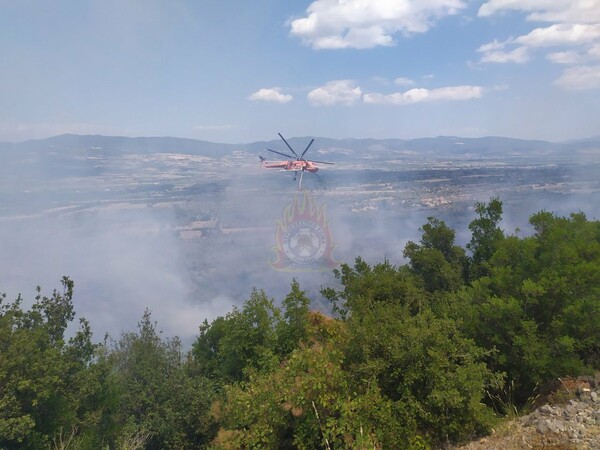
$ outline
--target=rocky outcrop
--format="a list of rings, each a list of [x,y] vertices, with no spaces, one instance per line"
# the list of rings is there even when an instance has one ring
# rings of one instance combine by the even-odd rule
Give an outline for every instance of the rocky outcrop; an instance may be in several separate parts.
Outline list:
[[[582,377],[575,379],[566,379],[557,381],[558,388],[553,394],[546,397],[551,402],[541,405],[531,413],[507,424],[490,436],[471,443],[461,448],[467,450],[550,449],[567,449],[600,450],[600,373],[593,377]],[[567,399],[564,403],[558,403],[556,399]]]
[[[575,393],[575,398],[569,400],[565,405],[552,405],[546,404],[540,407],[530,414],[520,418],[521,424],[525,427],[534,427],[537,432],[543,435],[551,433],[563,435],[567,440],[578,448],[600,449],[600,388],[582,380]]]

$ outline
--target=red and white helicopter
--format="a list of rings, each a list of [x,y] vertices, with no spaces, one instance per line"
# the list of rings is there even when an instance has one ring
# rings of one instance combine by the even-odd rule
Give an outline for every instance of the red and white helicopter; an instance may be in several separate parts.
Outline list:
[[[261,167],[270,168],[277,168],[284,171],[294,171],[294,181],[296,180],[298,172],[300,172],[300,176],[298,189],[302,190],[302,183],[303,175],[305,171],[315,174],[320,170],[317,164],[325,164],[332,165],[335,163],[319,161],[305,159],[304,156],[307,152],[313,143],[314,139],[311,140],[301,155],[297,154],[282,135],[278,133],[281,138],[294,156],[270,149],[266,150],[291,159],[287,161],[279,161],[270,163],[266,162],[266,158],[263,156],[259,156],[261,163]]]

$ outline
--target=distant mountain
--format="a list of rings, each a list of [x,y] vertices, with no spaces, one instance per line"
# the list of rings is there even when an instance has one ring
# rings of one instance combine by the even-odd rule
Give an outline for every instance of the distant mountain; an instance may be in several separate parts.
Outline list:
[[[316,159],[326,159],[331,161],[397,158],[439,158],[463,156],[477,158],[521,156],[568,155],[574,152],[600,152],[600,137],[557,143],[535,140],[527,140],[498,137],[466,138],[446,136],[405,140],[401,139],[334,139],[317,137],[307,156]],[[64,161],[75,158],[119,156],[129,154],[179,153],[217,158],[230,155],[236,152],[245,152],[252,155],[265,154],[270,155],[270,159],[279,159],[277,155],[270,154],[265,150],[269,148],[286,153],[291,153],[282,140],[259,141],[246,144],[224,144],[192,139],[168,137],[119,137],[113,136],[66,134],[45,139],[16,143],[0,143],[0,161],[4,164],[27,161],[40,163],[49,155]],[[293,137],[287,140],[299,155],[310,141],[311,137]]]
[[[341,159],[390,158],[412,157],[440,158],[461,156],[474,158],[524,156],[537,157],[547,155],[567,155],[573,152],[596,150],[600,153],[600,137],[565,143],[556,143],[538,140],[528,140],[500,137],[465,138],[449,136],[430,137],[406,140],[398,139],[343,139],[315,138],[315,142],[311,148],[312,156],[317,160],[316,153],[320,157],[325,155],[333,161]],[[278,140],[251,143],[246,146],[247,151],[254,153],[270,148],[280,151],[288,151],[284,143]],[[311,138],[292,138],[288,140],[297,153],[305,148]]]
[[[30,152],[31,151],[50,151],[68,153],[83,153],[90,151],[113,154],[118,153],[124,154],[163,153],[179,153],[218,157],[231,152],[239,147],[231,144],[220,144],[201,140],[167,137],[125,137],[94,135],[82,135],[64,134],[58,136],[37,140],[32,140],[14,144],[4,143],[0,149]]]

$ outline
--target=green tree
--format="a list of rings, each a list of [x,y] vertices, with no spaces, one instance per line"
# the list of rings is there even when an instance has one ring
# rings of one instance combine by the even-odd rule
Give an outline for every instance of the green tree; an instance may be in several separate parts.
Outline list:
[[[371,267],[363,259],[358,256],[353,267],[347,264],[342,264],[340,269],[334,269],[334,275],[342,285],[342,290],[327,288],[322,289],[321,293],[332,305],[333,311],[345,320],[351,312],[355,314],[370,309],[372,305],[380,302],[400,304],[409,309],[412,313],[416,313],[426,306],[429,300],[429,294],[424,289],[419,277],[406,267],[396,267],[386,260]]]
[[[277,347],[278,341],[277,332],[281,319],[281,312],[266,295],[263,291],[253,290],[250,297],[244,304],[241,309],[234,307],[233,311],[222,317],[217,318],[210,325],[206,320],[200,328],[200,333],[193,345],[192,354],[196,363],[204,375],[223,384],[240,381],[246,378],[245,370],[252,368],[256,369],[272,367],[277,364]]]
[[[119,435],[120,439],[136,434],[147,435],[145,449],[159,449],[163,448],[180,449],[192,448],[207,442],[211,439],[214,425],[209,415],[210,405],[213,399],[213,384],[202,376],[193,376],[182,351],[182,345],[178,338],[162,339],[156,330],[156,324],[152,322],[150,312],[146,309],[136,332],[125,332],[108,355],[113,367],[115,382],[117,386],[120,400],[117,418],[120,430]]]
[[[543,211],[531,216],[530,221],[536,232],[531,236],[523,238],[512,236],[497,240],[493,255],[485,262],[487,275],[474,282],[461,296],[467,334],[474,338],[479,345],[497,351],[488,363],[496,370],[506,372],[508,383],[515,382],[518,400],[523,401],[529,396],[536,385],[554,377],[587,373],[600,367],[600,312],[597,307],[600,290],[600,222],[589,222],[583,214],[572,214],[569,218],[557,217],[549,212]]]
[[[454,244],[455,232],[446,225],[444,221],[428,216],[428,222],[421,228],[422,236],[419,244],[410,241],[405,245],[404,256],[410,260],[410,267],[423,281],[424,286],[429,292],[442,291],[455,291],[462,286],[466,267],[466,259],[464,250]]]
[[[459,295],[463,322],[462,328],[466,335],[472,337],[479,346],[490,351],[485,358],[488,367],[495,372],[506,374],[505,387],[513,386],[517,401],[521,402],[533,395],[536,387],[548,379],[553,362],[550,349],[543,334],[538,329],[536,322],[527,316],[520,301],[512,296],[499,297],[493,296],[488,289],[479,284],[483,279],[475,282],[473,287]],[[501,391],[505,389],[499,386]]]
[[[390,402],[382,397],[374,383],[367,385],[353,385],[350,374],[343,366],[343,353],[339,348],[344,339],[344,324],[317,313],[309,313],[307,331],[307,344],[293,350],[287,359],[272,372],[255,372],[247,381],[227,387],[225,400],[216,408],[222,427],[213,443],[216,448],[232,449],[245,448],[315,449],[322,448],[380,448],[382,442],[395,447],[394,432],[399,426],[393,419]]]
[[[66,340],[65,331],[75,316],[72,299],[74,284],[68,277],[62,277],[62,292],[55,290],[51,296],[42,296],[40,287],[32,308],[24,311],[20,295],[14,302],[6,303],[5,295],[0,296],[0,448],[38,449],[48,446],[54,437],[64,431],[79,430],[79,434],[94,435],[93,430],[102,420],[102,405],[93,401],[102,389],[96,374],[90,367],[95,349],[91,341],[91,332],[87,321],[81,319],[80,328],[70,339]]]
[[[470,279],[476,279],[489,273],[488,263],[495,251],[498,245],[505,236],[499,225],[502,218],[502,203],[497,196],[491,199],[489,203],[475,202],[475,211],[479,216],[469,224],[469,229],[472,233],[472,238],[466,247],[471,253],[471,262]]]
[[[354,269],[344,265],[338,274],[342,282],[342,290],[324,289],[323,294],[339,304],[343,301],[345,322],[348,338],[342,349],[344,353],[343,366],[351,377],[349,385],[364,385],[375,382],[378,391],[388,404],[394,423],[398,424],[393,435],[396,445],[406,449],[417,444],[410,439],[419,435],[423,442],[439,444],[447,440],[460,441],[487,430],[491,422],[491,412],[482,402],[490,385],[498,382],[498,378],[485,365],[486,351],[479,347],[460,330],[460,321],[447,314],[447,309],[431,305],[432,295],[418,286],[421,282],[405,267],[395,268],[386,262],[372,268],[359,259]],[[421,246],[421,250],[442,251]]]
[[[299,346],[300,342],[307,340],[307,315],[309,311],[310,300],[300,288],[298,282],[294,279],[292,283],[290,293],[282,300],[283,318],[276,326],[277,340],[277,352],[281,358],[286,356]]]

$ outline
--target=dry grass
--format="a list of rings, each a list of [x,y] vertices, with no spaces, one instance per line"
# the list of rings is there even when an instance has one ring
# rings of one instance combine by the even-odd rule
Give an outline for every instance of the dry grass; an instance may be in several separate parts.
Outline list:
[[[579,447],[569,442],[569,437],[565,434],[557,434],[553,433],[541,434],[536,431],[534,427],[523,427],[518,420],[512,420],[503,424],[489,436],[456,448],[462,450],[523,450],[527,449],[534,450],[563,450],[580,449],[586,447]]]

